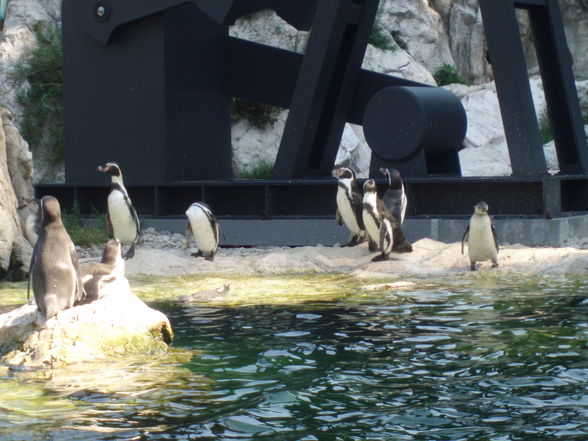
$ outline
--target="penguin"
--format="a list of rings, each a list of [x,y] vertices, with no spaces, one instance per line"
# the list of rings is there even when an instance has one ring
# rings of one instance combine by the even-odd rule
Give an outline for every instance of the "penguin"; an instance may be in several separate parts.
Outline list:
[[[140,238],[140,223],[135,209],[129,197],[123,182],[122,172],[120,167],[117,163],[109,162],[102,166],[98,166],[98,170],[111,176],[111,190],[108,196],[108,225],[110,237],[119,240],[122,244],[131,245],[129,249],[124,255],[124,259],[129,259],[134,258],[135,246]]]
[[[120,277],[124,277],[125,265],[122,255],[122,247],[120,242],[115,239],[110,239],[106,244],[100,261],[81,265],[81,277],[85,293],[85,297],[81,303],[85,304],[101,298],[106,284],[113,282]]]
[[[28,290],[32,284],[35,301],[41,314],[47,318],[51,318],[61,311],[69,308],[82,301],[84,294],[77,254],[73,243],[62,222],[59,202],[55,197],[47,195],[42,198],[40,202],[42,221],[38,239],[34,248],[30,266]]]
[[[23,225],[23,232],[25,237],[34,248],[37,241],[41,226],[41,214],[40,201],[37,199],[32,199],[22,198],[23,204],[19,208],[19,210],[25,210],[29,213],[24,220]]]
[[[370,251],[375,251],[380,248],[381,254],[372,259],[374,261],[386,260],[392,251],[399,252],[412,252],[412,246],[406,239],[402,230],[399,222],[377,195],[377,187],[374,179],[369,179],[364,183],[363,188],[364,192],[362,214],[363,220],[368,237]]]
[[[179,300],[183,303],[188,304],[194,302],[208,302],[221,301],[225,300],[230,289],[230,283],[225,283],[218,288],[211,290],[203,290],[192,294],[179,296]]]
[[[391,213],[395,216],[401,226],[404,220],[407,206],[407,200],[402,179],[400,173],[395,168],[383,168],[383,167],[378,170],[386,176],[388,183],[388,188],[383,195],[382,200]]]
[[[193,257],[198,257],[207,254],[205,260],[213,261],[215,255],[218,247],[221,231],[220,227],[214,215],[206,203],[197,202],[190,205],[185,215],[189,218],[185,234],[187,248],[189,249],[190,245],[190,236],[192,233],[198,252],[192,254]]]
[[[354,171],[348,168],[343,167],[334,170],[332,174],[338,179],[338,188],[336,198],[337,205],[336,220],[339,225],[345,224],[350,231],[351,235],[348,243],[342,246],[354,246],[364,241],[365,235],[365,229],[362,216],[362,193],[357,184]]]
[[[497,234],[495,229],[488,214],[488,205],[482,201],[476,204],[468,226],[465,231],[461,243],[461,248],[462,256],[464,253],[464,242],[468,240],[468,250],[471,271],[476,271],[476,262],[488,260],[492,260],[492,267],[498,267],[497,255],[499,250]]]

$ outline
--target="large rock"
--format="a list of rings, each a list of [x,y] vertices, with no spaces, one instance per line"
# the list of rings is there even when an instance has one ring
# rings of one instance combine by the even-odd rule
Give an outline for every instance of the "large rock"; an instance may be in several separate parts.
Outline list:
[[[0,119],[4,136],[6,148],[6,161],[11,181],[17,201],[20,204],[23,198],[34,198],[33,179],[33,170],[32,155],[29,149],[27,142],[23,139],[14,123],[12,114],[6,108],[0,107]]]
[[[111,356],[166,348],[165,344],[174,339],[169,321],[163,313],[150,308],[131,292],[127,279],[123,277],[110,284],[109,292],[102,298],[89,304],[78,306],[65,310],[48,320],[42,317],[34,303],[25,305],[8,313],[0,315],[0,361],[15,367],[31,367],[54,368],[73,363],[103,359]]]
[[[1,208],[0,213],[0,279],[8,276],[15,279],[22,279],[28,271],[28,267],[32,250],[30,246],[23,236],[17,211],[18,203],[11,177],[12,174],[19,176],[17,162],[18,154],[14,154],[17,150],[13,143],[20,138],[12,131],[14,127],[7,117],[8,113],[2,110],[0,114],[0,202]],[[9,169],[9,163],[18,170],[12,173]],[[26,192],[25,188],[21,186],[20,191]],[[31,186],[28,195],[33,190]]]

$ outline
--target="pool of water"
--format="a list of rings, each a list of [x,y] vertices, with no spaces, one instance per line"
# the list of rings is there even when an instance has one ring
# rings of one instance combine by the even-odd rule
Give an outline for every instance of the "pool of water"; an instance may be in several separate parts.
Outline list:
[[[588,432],[588,279],[475,277],[435,280],[413,279],[415,284],[404,289],[364,290],[365,283],[336,275],[320,276],[293,276],[281,279],[264,277],[237,280],[235,285],[245,295],[231,305],[183,305],[175,294],[187,289],[185,280],[178,282],[172,296],[162,294],[171,284],[139,279],[131,284],[151,305],[169,315],[176,335],[171,352],[69,367],[42,379],[22,373],[0,372],[0,439],[46,440],[131,439],[178,440],[418,440],[587,440]]]

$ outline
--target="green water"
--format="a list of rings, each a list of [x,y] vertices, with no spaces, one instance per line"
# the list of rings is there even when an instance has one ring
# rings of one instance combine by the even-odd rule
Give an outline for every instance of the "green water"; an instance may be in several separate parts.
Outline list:
[[[183,304],[177,300],[179,295],[217,286],[228,280],[217,277],[190,277],[164,280],[149,278],[130,280],[136,293],[169,316],[177,338],[169,354],[120,359],[73,366],[38,379],[38,374],[0,370],[0,440],[116,440],[139,439],[172,440],[371,440],[588,440],[588,278],[525,278],[483,271],[474,275],[437,279],[412,278],[413,286],[375,290],[365,288],[380,280],[361,280],[339,275],[301,275],[231,278],[231,294],[224,302],[209,305]],[[0,285],[0,306],[4,311],[22,303],[27,295],[22,285]]]

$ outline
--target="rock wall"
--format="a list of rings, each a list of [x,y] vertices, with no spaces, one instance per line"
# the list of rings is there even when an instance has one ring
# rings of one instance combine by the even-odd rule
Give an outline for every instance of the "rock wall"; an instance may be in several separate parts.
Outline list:
[[[30,154],[26,147],[26,142],[21,138],[13,124],[11,114],[4,108],[0,108],[0,279],[7,277],[18,279],[24,278],[28,270],[32,249],[29,243],[23,237],[18,211],[19,197],[31,197],[33,192]]]

